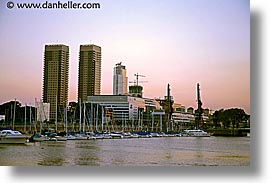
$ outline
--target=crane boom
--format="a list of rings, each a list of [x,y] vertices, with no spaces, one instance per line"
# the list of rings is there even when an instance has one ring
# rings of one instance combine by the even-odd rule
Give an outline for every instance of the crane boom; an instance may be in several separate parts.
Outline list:
[[[137,72],[136,74],[133,75],[136,76],[137,86],[138,84],[138,79],[139,75],[141,77],[146,77],[146,76],[138,74]]]

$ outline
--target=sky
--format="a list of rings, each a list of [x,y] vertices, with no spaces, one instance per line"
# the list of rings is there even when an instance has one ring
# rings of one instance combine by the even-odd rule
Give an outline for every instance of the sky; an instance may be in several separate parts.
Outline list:
[[[121,62],[126,66],[129,81],[135,81],[134,73],[138,73],[147,76],[139,79],[147,82],[143,83],[144,91],[144,97],[151,98],[163,98],[166,94],[166,89],[168,82],[171,87],[171,93],[175,101],[187,107],[196,107],[196,84],[200,82],[203,107],[215,110],[235,107],[243,109],[250,114],[250,5],[248,0],[153,0],[147,1],[143,0],[135,1],[120,0],[108,1],[100,0],[92,2],[100,2],[101,8],[88,10],[79,9],[73,10],[15,9],[9,9],[5,6],[8,0],[1,0],[0,6],[0,104],[17,98],[22,104],[34,104],[34,99],[42,99],[43,75],[43,66],[44,48],[46,44],[63,44],[68,45],[70,50],[69,69],[69,101],[76,101],[78,80],[78,62],[79,48],[81,44],[94,44],[102,47],[102,94],[112,94],[112,87],[113,69],[116,63]],[[46,1],[14,0],[13,3],[22,2],[42,2]],[[87,0],[75,2],[91,2]]]

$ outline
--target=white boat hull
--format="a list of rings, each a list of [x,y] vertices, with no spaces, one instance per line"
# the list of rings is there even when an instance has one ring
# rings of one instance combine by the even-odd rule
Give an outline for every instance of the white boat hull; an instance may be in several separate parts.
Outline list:
[[[88,137],[84,136],[77,136],[76,135],[75,140],[88,140]]]
[[[0,139],[0,144],[23,144],[27,142],[28,137],[26,136],[1,136]]]
[[[110,136],[111,138],[116,139],[122,139],[124,136],[121,134],[112,134],[111,132]]]
[[[199,134],[193,135],[195,134],[192,134],[188,136],[191,137],[210,137],[212,135],[208,134],[198,135]]]
[[[69,139],[67,137],[57,136],[56,137],[57,141],[67,141]]]
[[[194,137],[209,137],[212,135],[204,131],[199,129],[194,129],[196,130],[185,130],[185,134],[187,134],[187,136]]]

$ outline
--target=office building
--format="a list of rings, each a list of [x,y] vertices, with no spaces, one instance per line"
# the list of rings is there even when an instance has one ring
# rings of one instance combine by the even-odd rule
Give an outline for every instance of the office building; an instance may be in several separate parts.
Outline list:
[[[152,115],[151,113],[156,110],[161,110],[162,108],[158,102],[154,99],[135,97],[130,96],[108,95],[101,95],[99,96],[89,96],[87,100],[87,103],[89,103],[93,104],[94,111],[93,114],[93,118],[96,118],[96,116],[102,116],[97,114],[96,114],[98,110],[97,108],[105,108],[104,113],[110,113],[111,113],[112,119],[116,121],[120,121],[125,120],[130,121],[134,120],[138,120],[142,113],[143,117],[148,113],[148,115],[147,120]]]
[[[118,62],[114,68],[113,83],[113,95],[124,95],[128,93],[127,91],[128,83],[128,77],[126,77],[126,70],[125,66],[123,66],[121,62],[119,64]]]
[[[79,60],[78,84],[78,100],[81,100],[81,102],[85,102],[87,100],[87,96],[100,95],[101,91],[101,47],[94,45],[80,45]]]
[[[68,89],[69,67],[69,47],[65,45],[61,44],[54,45],[45,45],[44,57],[43,84],[43,103],[50,103],[50,109],[49,120],[52,121],[58,120],[59,122],[63,117],[64,109],[68,100]]]

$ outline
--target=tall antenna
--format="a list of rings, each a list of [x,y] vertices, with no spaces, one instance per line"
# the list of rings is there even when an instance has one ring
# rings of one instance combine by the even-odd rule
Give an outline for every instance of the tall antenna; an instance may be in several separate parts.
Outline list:
[[[197,84],[197,108],[198,106],[197,111],[197,120],[196,125],[198,130],[200,124],[202,121],[202,104],[200,96],[200,86],[198,82]]]

